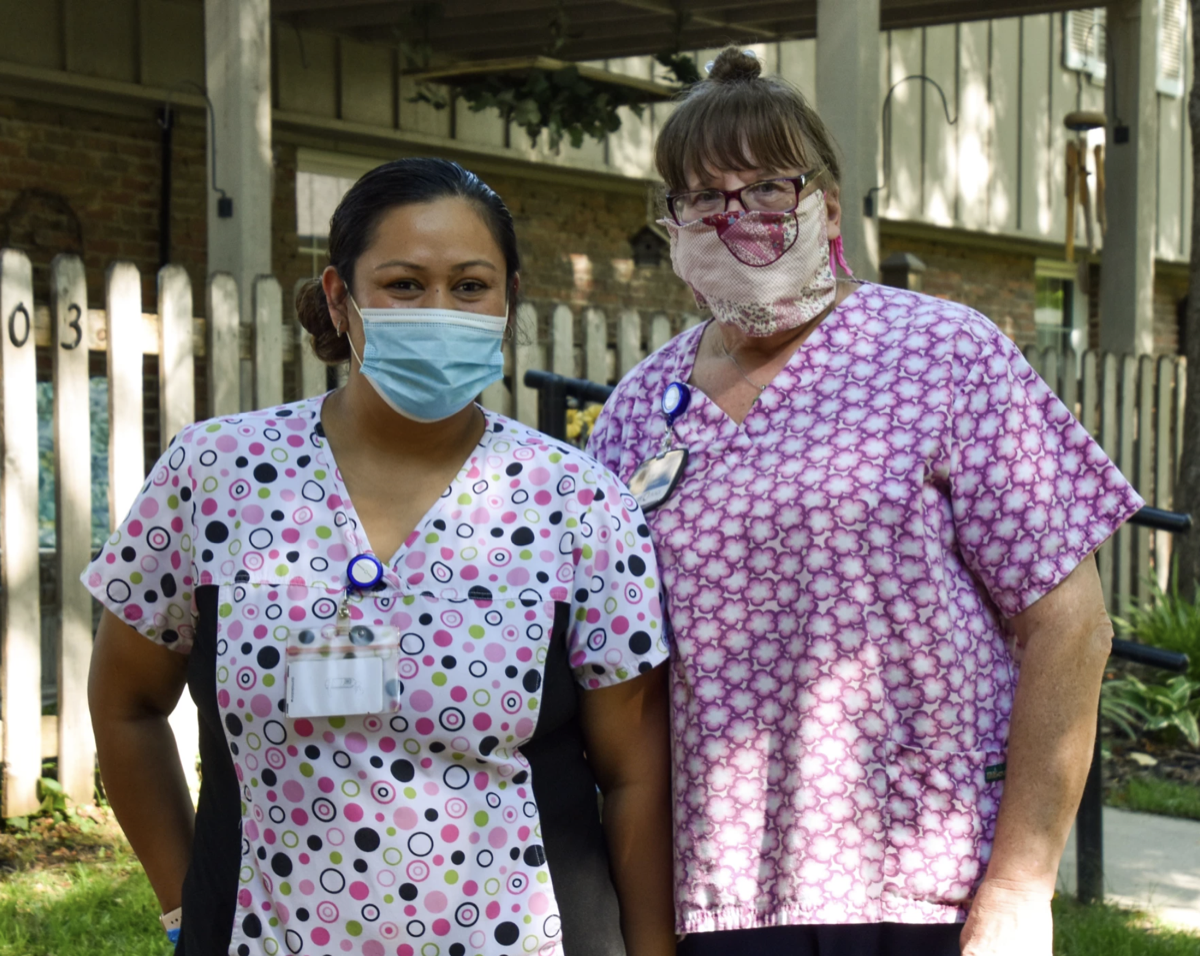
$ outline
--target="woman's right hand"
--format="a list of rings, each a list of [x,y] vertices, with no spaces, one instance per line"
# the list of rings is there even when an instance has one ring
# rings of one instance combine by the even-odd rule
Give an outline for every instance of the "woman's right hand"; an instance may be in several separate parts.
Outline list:
[[[169,719],[186,684],[187,656],[157,645],[105,609],[95,639],[89,676],[88,696],[100,768],[106,795],[156,894],[164,913],[181,905],[182,887],[191,853],[194,812]]]

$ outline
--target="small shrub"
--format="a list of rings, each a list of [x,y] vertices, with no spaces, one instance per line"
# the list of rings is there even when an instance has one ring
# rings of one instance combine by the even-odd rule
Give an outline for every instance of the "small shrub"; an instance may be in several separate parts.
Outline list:
[[[1151,582],[1151,593],[1147,599],[1134,599],[1126,616],[1113,618],[1116,628],[1138,642],[1168,650],[1187,654],[1189,658],[1188,678],[1200,684],[1200,586],[1196,590],[1193,600],[1182,597],[1174,586],[1167,592],[1163,592],[1155,582]]]
[[[1180,674],[1164,683],[1145,683],[1134,676],[1130,676],[1106,682],[1101,688],[1101,713],[1130,737],[1136,736],[1138,732],[1150,734],[1162,734],[1169,739],[1180,736],[1194,748],[1200,749],[1200,697],[1192,698],[1200,684]]]

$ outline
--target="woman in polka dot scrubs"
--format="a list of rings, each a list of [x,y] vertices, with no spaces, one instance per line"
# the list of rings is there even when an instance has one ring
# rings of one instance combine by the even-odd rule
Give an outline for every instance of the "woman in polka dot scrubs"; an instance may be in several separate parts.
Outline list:
[[[644,517],[624,486],[586,455],[473,403],[477,370],[492,361],[499,340],[463,338],[512,314],[519,280],[513,221],[499,197],[473,175],[444,160],[401,160],[368,173],[344,198],[330,225],[330,266],[297,303],[318,355],[332,363],[352,358],[347,386],[325,396],[190,426],[174,438],[124,521],[82,578],[106,609],[95,643],[90,700],[106,790],[166,912],[182,906],[179,953],[398,956],[537,954],[658,956],[673,952],[665,639],[657,567]],[[200,711],[203,784],[194,818],[167,719],[186,683]],[[379,665],[359,645],[390,634],[382,687],[363,676]],[[331,658],[303,658],[320,634],[349,642]],[[401,323],[407,342],[387,338],[387,324]],[[352,691],[365,703],[337,709]],[[429,413],[429,401],[459,406]],[[439,380],[421,393],[421,375]]]
[[[672,113],[658,136],[656,159],[668,189],[673,263],[715,318],[668,343],[626,376],[598,419],[589,450],[626,481],[662,448],[666,429],[690,455],[675,493],[648,516],[662,565],[672,624],[677,911],[683,956],[766,954],[845,956],[1050,956],[1050,901],[1060,858],[1090,762],[1100,682],[1111,634],[1092,554],[1142,502],[1124,478],[994,323],[960,304],[891,288],[835,280],[839,258],[838,154],[817,114],[791,85],[760,73],[758,60],[730,49]],[[692,399],[670,427],[656,409],[673,382],[687,383]]]

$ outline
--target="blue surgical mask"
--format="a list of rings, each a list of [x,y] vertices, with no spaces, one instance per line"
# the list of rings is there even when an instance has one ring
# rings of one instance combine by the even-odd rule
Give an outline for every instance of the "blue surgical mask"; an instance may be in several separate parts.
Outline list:
[[[351,349],[365,377],[389,406],[411,420],[424,423],[445,420],[463,409],[489,385],[501,379],[503,372],[502,344],[507,318],[455,310],[422,308],[360,309],[351,297],[350,301],[362,320],[365,340],[363,357],[358,356],[351,341]]]

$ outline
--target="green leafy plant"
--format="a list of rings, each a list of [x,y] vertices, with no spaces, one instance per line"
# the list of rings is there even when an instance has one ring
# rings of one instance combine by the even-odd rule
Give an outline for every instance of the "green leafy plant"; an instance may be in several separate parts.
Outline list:
[[[1175,586],[1165,593],[1154,581],[1149,581],[1150,593],[1147,598],[1135,599],[1126,615],[1113,618],[1117,630],[1141,643],[1189,655],[1188,677],[1195,682],[1200,682],[1200,587],[1197,588],[1192,599],[1181,596]]]
[[[1200,698],[1193,699],[1193,695],[1200,687],[1200,683],[1182,675],[1177,676],[1162,684],[1146,683],[1131,675],[1106,682],[1101,689],[1101,714],[1132,737],[1138,735],[1134,731],[1134,722],[1138,724],[1137,730],[1143,733],[1164,733],[1170,737],[1181,736],[1194,748],[1200,749]]]
[[[641,116],[645,94],[635,89],[595,83],[582,76],[574,65],[555,70],[535,69],[514,73],[499,73],[456,85],[456,92],[474,113],[496,108],[505,119],[524,129],[535,145],[544,129],[548,131],[550,148],[557,152],[565,136],[576,149],[581,146],[586,135],[600,141],[621,127],[620,108],[627,107],[637,116]],[[426,102],[439,109],[449,104],[444,94],[423,83],[411,99],[415,102]]]

